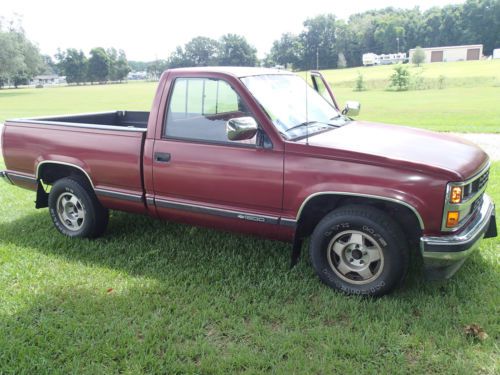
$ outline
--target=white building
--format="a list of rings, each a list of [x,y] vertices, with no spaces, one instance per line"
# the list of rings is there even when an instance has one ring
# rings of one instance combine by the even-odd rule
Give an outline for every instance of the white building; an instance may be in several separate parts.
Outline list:
[[[128,73],[127,78],[129,80],[147,80],[148,78],[148,73],[145,71],[141,71],[139,72],[132,72]]]
[[[493,51],[492,58],[495,59],[500,59],[500,48],[495,49]]]
[[[45,75],[38,75],[33,78],[31,84],[36,85],[51,85],[66,84],[66,77],[62,76],[59,76],[55,74],[47,74]]]
[[[372,53],[366,53],[362,55],[362,61],[364,66],[379,65],[383,65],[401,63],[405,62],[407,59],[406,53],[383,54],[379,55]]]
[[[438,62],[448,62],[459,61],[476,60],[480,60],[482,56],[483,47],[482,43],[477,45],[446,46],[438,47],[422,48],[425,53],[425,63]],[[412,57],[416,49],[410,49],[409,53],[410,61],[412,60]]]

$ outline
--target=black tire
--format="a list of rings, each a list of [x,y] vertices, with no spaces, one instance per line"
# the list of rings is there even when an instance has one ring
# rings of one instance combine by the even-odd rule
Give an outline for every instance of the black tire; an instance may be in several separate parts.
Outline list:
[[[50,215],[55,226],[60,233],[69,237],[90,238],[94,238],[100,236],[106,229],[109,218],[109,211],[101,205],[88,181],[82,177],[74,176],[61,179],[55,182],[50,191],[48,203]]]
[[[312,235],[310,245],[310,256],[313,267],[321,280],[329,286],[344,293],[354,295],[381,296],[388,293],[401,284],[408,270],[409,258],[409,251],[406,239],[398,224],[390,217],[381,210],[368,206],[352,205],[338,208],[327,215],[318,223]]]

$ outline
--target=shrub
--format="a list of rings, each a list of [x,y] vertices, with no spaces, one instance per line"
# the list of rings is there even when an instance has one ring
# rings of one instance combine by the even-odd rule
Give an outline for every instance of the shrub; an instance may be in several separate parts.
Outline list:
[[[394,67],[394,71],[390,78],[390,88],[399,91],[405,91],[409,89],[411,75],[406,66],[399,64]]]
[[[423,71],[421,70],[417,70],[412,76],[411,74],[410,80],[411,82],[410,89],[415,90],[421,90],[429,88],[426,84],[424,77],[422,75]]]
[[[438,88],[440,89],[444,89],[445,87],[445,81],[446,77],[444,75],[440,75],[438,78]]]
[[[355,86],[354,91],[365,91],[366,89],[366,87],[363,76],[360,72],[358,72],[358,76],[355,82]]]

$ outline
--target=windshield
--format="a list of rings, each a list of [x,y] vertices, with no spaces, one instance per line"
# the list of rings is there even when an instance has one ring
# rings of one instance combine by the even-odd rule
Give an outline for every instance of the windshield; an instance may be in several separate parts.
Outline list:
[[[244,84],[265,110],[276,127],[285,138],[292,139],[344,125],[349,119],[341,115],[339,111],[330,104],[301,78],[295,75],[261,75],[245,77],[241,79]]]

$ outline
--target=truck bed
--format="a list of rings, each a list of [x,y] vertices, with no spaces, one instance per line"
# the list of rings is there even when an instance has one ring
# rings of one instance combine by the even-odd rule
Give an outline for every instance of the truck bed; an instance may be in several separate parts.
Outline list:
[[[129,128],[146,131],[149,116],[149,112],[141,111],[112,111],[110,112],[106,112],[70,115],[53,116],[30,118],[16,119],[11,121],[18,123],[29,123],[45,125],[60,125],[78,127],[103,128],[111,130],[114,128]]]
[[[33,190],[37,188],[37,179],[42,178],[44,167],[56,165],[78,169],[88,176],[100,200],[111,208],[115,207],[114,203],[119,202],[115,197],[126,197],[132,211],[139,212],[143,209],[142,156],[144,140],[146,135],[149,112],[116,111],[110,112],[55,116],[7,120],[4,125],[2,140],[3,156],[9,178],[15,185]]]

